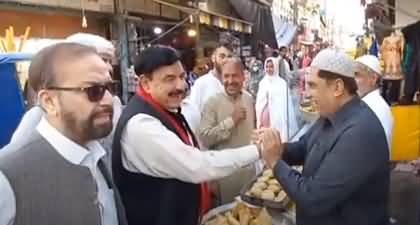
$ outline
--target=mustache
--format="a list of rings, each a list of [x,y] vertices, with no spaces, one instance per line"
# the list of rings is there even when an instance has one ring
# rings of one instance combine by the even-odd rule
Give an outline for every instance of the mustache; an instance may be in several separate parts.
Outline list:
[[[171,92],[170,91],[168,95],[171,96],[184,95],[185,93],[185,91],[181,89],[178,90],[176,90]]]
[[[103,114],[107,113],[111,115],[112,117],[113,113],[113,107],[110,105],[104,105],[106,106],[101,106],[93,112],[93,115]]]

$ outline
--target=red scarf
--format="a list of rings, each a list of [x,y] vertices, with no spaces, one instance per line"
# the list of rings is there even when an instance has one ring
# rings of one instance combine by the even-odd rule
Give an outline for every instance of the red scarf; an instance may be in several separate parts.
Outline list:
[[[185,128],[181,122],[177,120],[163,107],[159,103],[153,99],[153,97],[149,94],[140,86],[137,90],[137,94],[141,97],[148,103],[173,125],[177,132],[180,136],[182,141],[186,144],[199,148],[198,146],[194,146],[194,143],[191,143],[188,133],[187,128]],[[207,182],[201,184],[200,203],[200,210],[201,216],[209,210],[211,206],[211,196],[208,184]],[[192,138],[194,134],[190,133],[190,135]]]

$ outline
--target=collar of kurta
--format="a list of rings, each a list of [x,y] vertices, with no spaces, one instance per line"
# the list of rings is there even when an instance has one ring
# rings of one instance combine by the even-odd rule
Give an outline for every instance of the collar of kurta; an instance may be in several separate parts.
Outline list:
[[[172,124],[176,130],[180,137],[183,142],[188,145],[194,146],[188,135],[188,129],[183,126],[182,121],[179,121],[175,115],[171,112],[167,110],[148,93],[144,89],[141,85],[137,90],[137,95],[141,97],[148,103]],[[211,205],[211,196],[209,187],[207,183],[201,183],[200,202],[200,212],[202,216],[210,209]],[[178,110],[177,114],[180,114],[180,110]],[[195,134],[190,134],[191,137]],[[199,145],[194,147],[199,148]]]
[[[331,118],[327,119],[326,120],[331,123],[332,126],[337,126],[346,120],[354,114],[359,108],[355,106],[362,104],[360,103],[362,102],[359,96],[354,96],[351,100],[342,106]]]

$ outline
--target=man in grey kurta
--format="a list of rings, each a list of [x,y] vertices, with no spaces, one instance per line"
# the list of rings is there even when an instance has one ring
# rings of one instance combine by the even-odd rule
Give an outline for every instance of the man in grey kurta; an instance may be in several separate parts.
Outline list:
[[[219,149],[234,148],[247,145],[250,143],[252,133],[255,127],[255,121],[254,102],[253,98],[250,94],[243,90],[243,83],[245,78],[241,61],[236,58],[232,58],[223,66],[222,79],[225,91],[210,98],[205,105],[200,124],[199,133],[200,139],[205,146],[210,149]],[[239,195],[240,188],[255,175],[255,167],[249,166],[224,179],[217,181],[217,200],[216,204],[223,204],[233,201],[235,196]]]

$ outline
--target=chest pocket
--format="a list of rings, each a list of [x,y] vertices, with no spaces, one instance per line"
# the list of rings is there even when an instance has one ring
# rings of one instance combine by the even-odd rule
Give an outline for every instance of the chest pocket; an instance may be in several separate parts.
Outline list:
[[[304,176],[310,176],[314,175],[319,168],[325,158],[333,149],[339,137],[338,133],[341,133],[339,132],[333,132],[333,130],[328,131],[330,132],[323,133],[325,134],[319,136],[314,140],[312,145],[310,146],[310,150],[307,155],[305,159],[305,163],[303,172]]]

